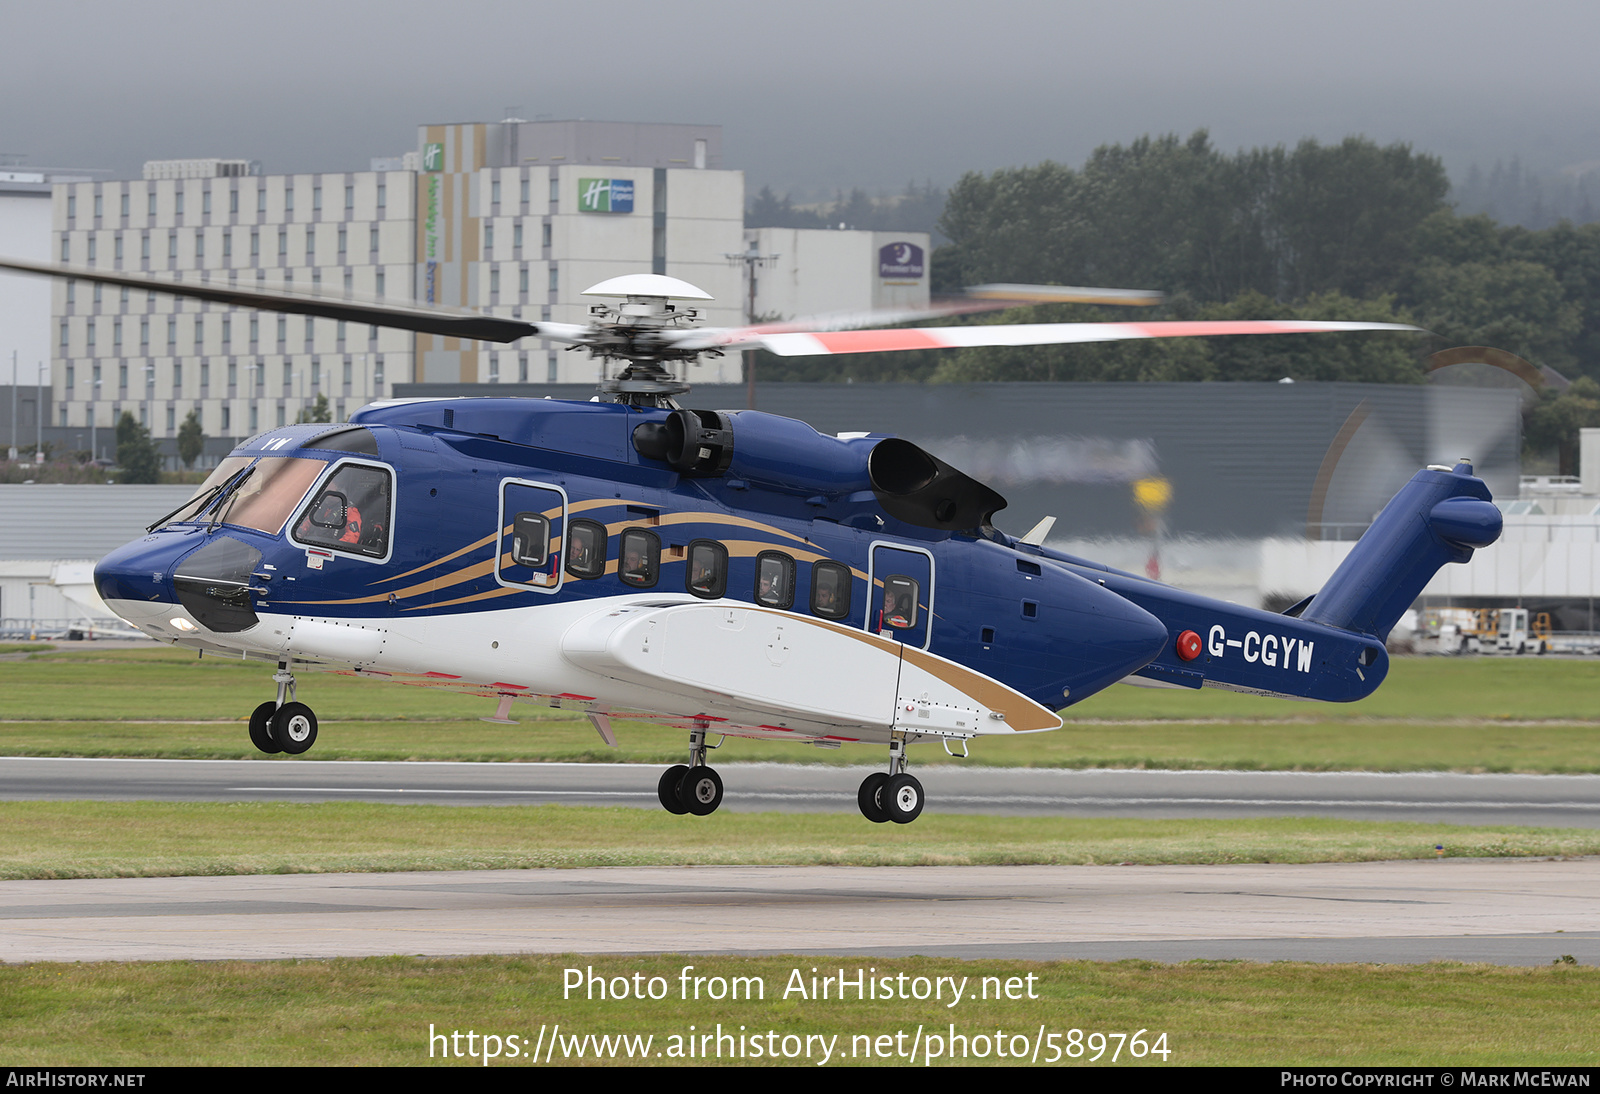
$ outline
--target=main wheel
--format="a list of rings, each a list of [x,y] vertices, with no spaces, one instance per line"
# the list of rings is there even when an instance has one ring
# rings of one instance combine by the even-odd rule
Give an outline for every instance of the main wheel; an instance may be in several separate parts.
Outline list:
[[[658,783],[658,797],[663,807],[672,814],[683,815],[688,813],[688,809],[683,803],[680,793],[684,778],[689,772],[687,765],[676,765],[665,770]]]
[[[277,710],[276,701],[268,701],[259,705],[250,715],[249,730],[250,740],[259,751],[269,754],[277,754],[284,750],[271,736],[271,721]]]
[[[874,823],[886,823],[889,819],[889,815],[882,802],[882,791],[889,778],[885,773],[877,772],[865,777],[858,791],[858,807],[865,818]]]
[[[317,736],[317,719],[309,706],[296,702],[286,704],[278,710],[271,720],[272,737],[285,753],[296,755],[306,752],[314,744]]]
[[[723,786],[720,778],[711,767],[699,766],[690,770],[684,778],[681,789],[682,801],[688,812],[697,816],[709,815],[717,809],[723,799]]]
[[[910,823],[920,815],[924,802],[924,793],[919,781],[911,775],[903,773],[889,778],[879,796],[890,820],[900,824]]]

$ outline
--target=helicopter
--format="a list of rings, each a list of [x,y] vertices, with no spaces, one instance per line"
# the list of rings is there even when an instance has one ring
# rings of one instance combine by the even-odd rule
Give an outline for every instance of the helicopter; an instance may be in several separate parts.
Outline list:
[[[616,715],[688,733],[688,760],[661,773],[658,801],[673,814],[710,815],[723,801],[723,782],[707,756],[730,737],[887,747],[887,765],[859,784],[857,804],[868,821],[910,823],[924,810],[924,789],[908,768],[908,745],[939,742],[953,756],[980,737],[1060,729],[1060,713],[1117,682],[1342,702],[1369,696],[1386,678],[1385,637],[1439,568],[1497,540],[1502,516],[1468,460],[1422,469],[1389,502],[1321,591],[1278,614],[1205,597],[1047,547],[1050,518],[1019,538],[994,527],[1004,497],[907,439],[876,433],[824,435],[802,422],[754,410],[688,410],[670,366],[706,355],[761,347],[783,356],[925,348],[1415,328],[1379,323],[1268,321],[1043,324],[863,328],[863,321],[906,322],[925,312],[708,329],[697,321],[703,290],[665,274],[627,274],[592,286],[589,324],[560,324],[3,259],[0,268],[149,289],[208,301],[497,342],[537,336],[625,365],[592,402],[518,398],[391,399],[366,405],[340,424],[294,424],[266,430],[238,444],[186,503],[96,564],[96,591],[130,625],[167,644],[275,665],[276,694],[251,712],[248,735],[262,753],[303,754],[318,738],[316,714],[296,697],[297,674],[316,670],[458,691],[496,701],[492,721],[506,723],[518,702],[580,711],[612,747]],[[1151,302],[1150,294],[1042,286],[982,285],[939,315],[1052,299]]]

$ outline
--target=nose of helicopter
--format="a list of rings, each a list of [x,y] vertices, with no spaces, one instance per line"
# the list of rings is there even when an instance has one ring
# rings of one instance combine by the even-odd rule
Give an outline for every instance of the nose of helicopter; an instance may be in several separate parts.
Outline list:
[[[100,559],[94,570],[95,587],[102,599],[115,610],[123,603],[136,604],[175,603],[171,575],[177,561],[197,544],[187,535],[161,532],[152,534],[119,547]]]
[[[242,630],[257,623],[250,596],[251,576],[262,556],[256,549],[226,534],[209,535],[198,527],[157,532],[112,551],[98,562],[95,571],[95,588],[109,607],[130,624],[163,637],[202,628],[222,632]]]

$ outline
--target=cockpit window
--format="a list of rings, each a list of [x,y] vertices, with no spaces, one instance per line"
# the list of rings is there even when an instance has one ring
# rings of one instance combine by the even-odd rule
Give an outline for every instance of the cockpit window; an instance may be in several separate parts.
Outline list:
[[[327,465],[324,461],[290,457],[255,458],[231,456],[221,462],[189,502],[170,517],[167,522],[208,521],[249,528],[275,535],[281,532],[288,517]]]
[[[382,558],[388,554],[391,517],[391,475],[386,469],[358,464],[347,464],[338,468],[303,512],[295,527],[294,538],[299,542],[374,558]]]

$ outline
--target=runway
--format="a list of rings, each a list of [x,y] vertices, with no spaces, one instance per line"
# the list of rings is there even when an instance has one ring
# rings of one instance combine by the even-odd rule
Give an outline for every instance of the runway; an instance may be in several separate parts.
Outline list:
[[[1001,768],[943,764],[912,768],[927,790],[927,811],[1011,815],[1175,818],[1315,815],[1357,820],[1600,828],[1600,776],[1089,770]],[[223,760],[145,760],[0,757],[0,799],[381,801],[454,805],[562,804],[659,807],[655,789],[662,768],[650,765]],[[855,812],[857,785],[872,768],[779,764],[718,764],[727,791],[723,809],[746,811]]]
[[[1569,954],[1585,965],[1600,960],[1600,859],[1564,861],[1431,860],[1357,864],[1131,867],[722,867],[119,879],[0,883],[0,954],[7,962],[186,959],[262,959],[394,954],[553,953],[787,953],[844,955],[1187,960],[1192,958],[1407,963],[1447,960],[1542,966]]]
[[[1600,859],[1575,860],[1435,860],[1361,864],[1127,867],[727,867],[117,879],[0,882],[0,960],[258,959],[399,953],[772,953],[1181,960],[1200,958],[1405,963],[1445,960],[1533,965],[1570,955],[1583,964],[1600,962]],[[1080,771],[927,765],[916,769],[928,792],[930,812],[1156,817],[1310,815],[1449,823],[1600,827],[1600,777],[1426,774]],[[657,767],[640,765],[131,760],[0,758],[0,799],[385,801],[447,805],[604,804],[656,808]],[[722,767],[727,809],[855,812],[855,786],[868,768],[732,763]]]

